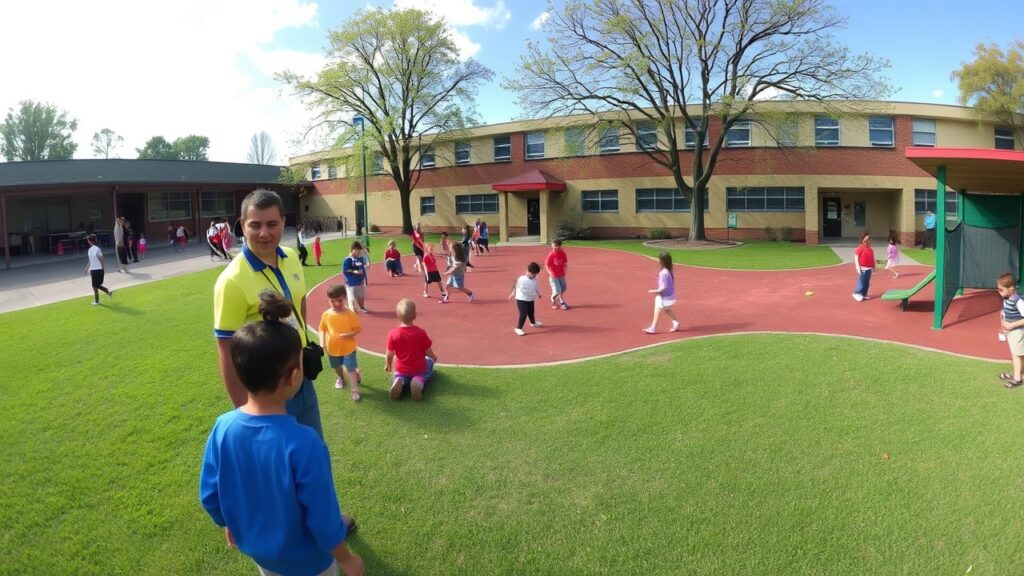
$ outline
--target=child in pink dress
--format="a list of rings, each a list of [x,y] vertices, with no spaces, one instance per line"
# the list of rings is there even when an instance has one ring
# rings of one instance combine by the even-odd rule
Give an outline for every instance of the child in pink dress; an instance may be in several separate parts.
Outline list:
[[[318,233],[314,238],[313,249],[316,262],[317,266],[321,266],[322,249],[320,237]]]
[[[139,238],[137,242],[137,254],[140,260],[145,260],[148,246],[148,243],[146,238],[145,233],[140,233]]]
[[[885,269],[893,273],[893,278],[899,278],[899,273],[894,269],[899,263],[899,253],[895,238],[890,236],[887,250],[887,261]]]

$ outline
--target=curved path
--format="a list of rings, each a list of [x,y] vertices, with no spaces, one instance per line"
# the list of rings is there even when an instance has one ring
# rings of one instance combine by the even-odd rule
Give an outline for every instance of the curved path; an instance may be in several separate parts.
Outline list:
[[[511,366],[572,361],[621,352],[678,339],[743,332],[823,333],[898,342],[967,356],[997,360],[1006,359],[1006,344],[997,340],[999,297],[992,291],[974,291],[952,302],[943,331],[932,330],[932,286],[919,293],[906,313],[900,311],[899,303],[878,300],[884,289],[913,287],[931,269],[921,266],[903,266],[898,280],[881,271],[873,278],[869,301],[858,303],[850,297],[856,277],[851,265],[787,271],[741,271],[675,266],[678,304],[674,307],[684,330],[667,335],[668,321],[663,318],[657,336],[640,332],[651,320],[653,299],[646,291],[656,285],[657,261],[642,255],[598,248],[568,246],[569,263],[567,300],[572,307],[569,311],[552,310],[547,300],[537,302],[538,319],[545,324],[540,328],[526,326],[527,336],[518,337],[512,332],[517,316],[515,304],[506,300],[514,281],[531,260],[543,264],[547,246],[501,246],[488,255],[473,258],[475,269],[466,275],[467,285],[477,293],[476,301],[468,303],[464,294],[453,292],[449,304],[438,304],[436,297],[423,298],[421,277],[411,274],[412,256],[402,258],[409,276],[389,278],[381,263],[372,264],[366,302],[372,313],[359,315],[363,329],[358,339],[360,349],[383,355],[387,332],[397,324],[393,310],[399,298],[410,297],[418,303],[418,323],[430,333],[442,364],[490,366]],[[316,286],[309,294],[308,315],[314,327],[327,306],[326,291],[340,276]],[[537,277],[546,297],[550,292],[545,271]]]

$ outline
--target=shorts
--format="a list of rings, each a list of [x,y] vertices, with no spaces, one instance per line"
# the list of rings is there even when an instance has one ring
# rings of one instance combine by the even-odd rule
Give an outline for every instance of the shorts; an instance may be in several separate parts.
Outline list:
[[[98,269],[96,270],[90,270],[90,274],[92,282],[92,287],[97,288],[101,287],[103,283],[105,275],[105,271],[102,269]]]
[[[412,249],[414,254],[418,259],[422,259],[424,255],[424,253],[422,249],[414,245]]]
[[[552,297],[556,296],[562,293],[567,290],[567,285],[565,277],[550,277],[549,281],[552,291]]]
[[[435,283],[441,283],[441,277],[440,272],[435,270],[436,271],[430,271],[426,273],[425,280],[426,284]]]
[[[464,288],[465,286],[464,281],[464,277],[457,277],[453,275],[448,277],[447,282],[447,286],[455,288]]]
[[[357,356],[357,352],[354,351],[349,354],[342,356],[338,356],[328,355],[329,362],[331,369],[336,369],[343,366],[348,371],[355,371],[358,367]]]
[[[365,298],[365,285],[360,284],[356,286],[346,286],[347,293],[350,298]]]
[[[1011,353],[1015,356],[1024,356],[1024,329],[1015,329],[1017,330],[1012,330],[1006,334],[1008,343]]]
[[[477,240],[477,244],[483,247],[487,248],[489,244],[489,239],[487,238],[480,238]]]
[[[675,304],[675,299],[672,297],[666,298],[660,295],[656,295],[655,300],[655,307],[660,309],[665,308],[669,308]]]

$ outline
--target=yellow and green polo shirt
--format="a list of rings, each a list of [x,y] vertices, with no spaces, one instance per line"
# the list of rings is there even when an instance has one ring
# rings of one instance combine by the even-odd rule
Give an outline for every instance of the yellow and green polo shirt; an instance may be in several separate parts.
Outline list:
[[[296,309],[301,312],[306,290],[304,275],[301,264],[291,248],[277,247],[278,267],[271,267],[258,258],[247,246],[243,246],[240,257],[234,258],[222,272],[218,278],[214,288],[214,333],[217,339],[230,339],[235,331],[248,323],[263,320],[258,309],[260,295],[267,290],[276,291],[292,301]],[[308,341],[309,337],[293,317],[292,323],[300,333],[304,346]]]

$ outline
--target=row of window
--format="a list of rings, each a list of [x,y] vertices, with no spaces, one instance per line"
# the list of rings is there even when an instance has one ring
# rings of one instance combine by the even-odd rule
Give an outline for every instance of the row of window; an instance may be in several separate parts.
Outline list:
[[[731,212],[754,211],[802,212],[805,208],[805,192],[803,187],[726,187],[726,209]],[[689,198],[674,188],[635,189],[635,209],[636,213],[655,212],[684,212],[690,210]],[[582,211],[588,213],[619,213],[618,190],[591,190],[581,192]],[[497,194],[455,195],[456,214],[497,214],[499,209]],[[922,215],[926,210],[936,211],[936,190],[915,189],[915,212]],[[420,197],[420,215],[436,214],[435,196]],[[948,191],[946,195],[946,209],[948,214],[956,214],[958,198],[956,192]],[[704,191],[704,210],[709,211],[708,190]]]
[[[148,201],[149,217],[150,221],[163,221],[187,219],[192,218],[192,203],[190,191],[169,191],[165,192],[148,192]],[[230,216],[235,214],[237,210],[234,192],[202,191],[200,195],[200,217],[204,219],[220,216]]]

